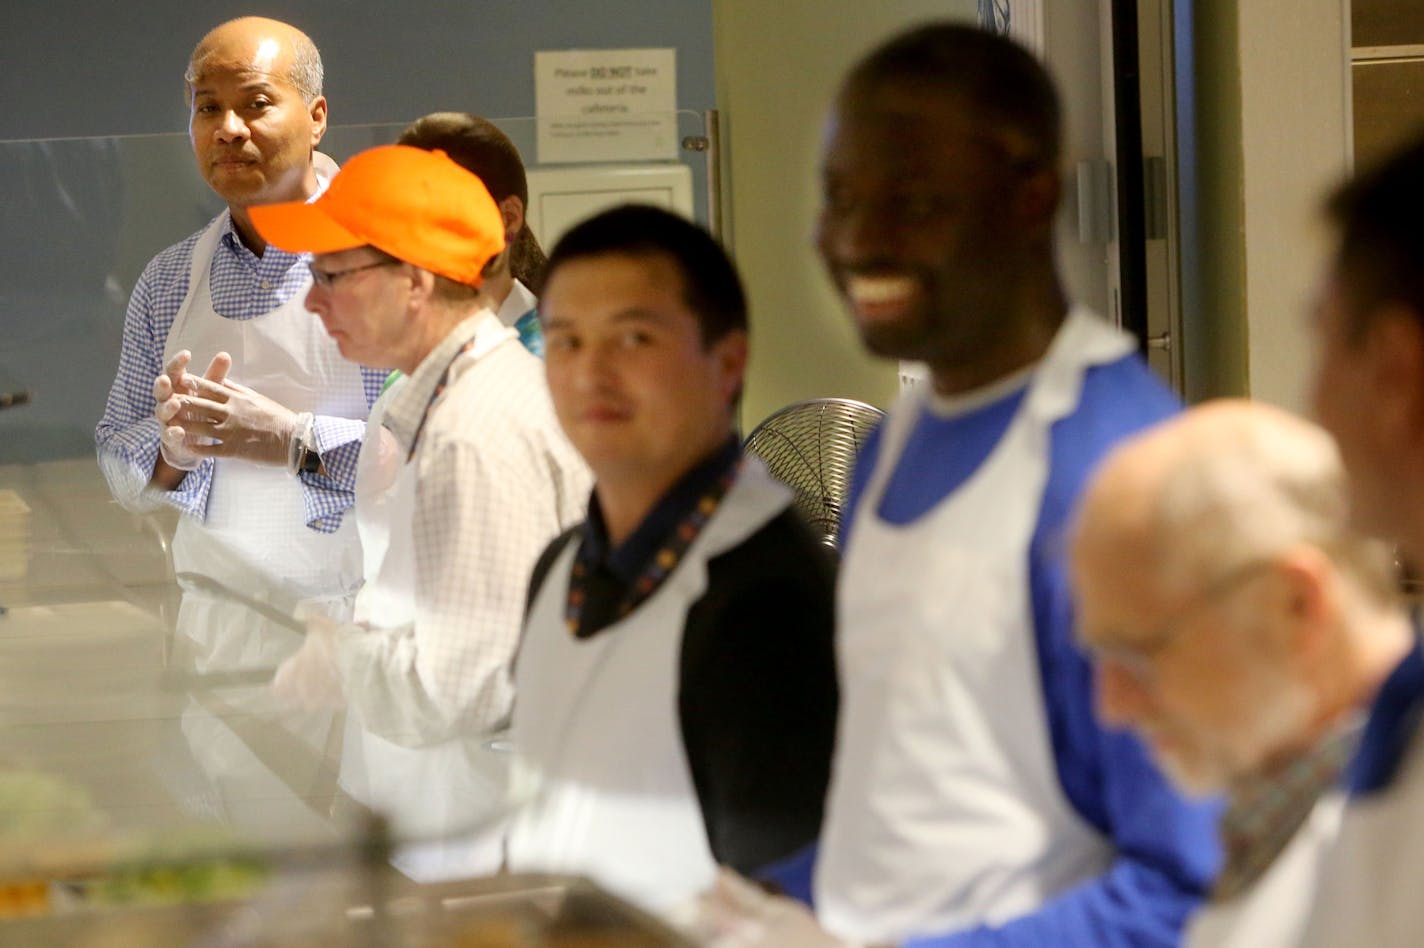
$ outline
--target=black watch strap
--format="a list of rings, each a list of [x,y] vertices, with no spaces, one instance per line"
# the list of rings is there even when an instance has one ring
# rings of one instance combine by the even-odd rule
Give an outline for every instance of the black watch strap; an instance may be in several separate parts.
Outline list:
[[[298,465],[298,471],[302,473],[314,474],[319,471],[322,463],[320,455],[315,451],[304,447]]]

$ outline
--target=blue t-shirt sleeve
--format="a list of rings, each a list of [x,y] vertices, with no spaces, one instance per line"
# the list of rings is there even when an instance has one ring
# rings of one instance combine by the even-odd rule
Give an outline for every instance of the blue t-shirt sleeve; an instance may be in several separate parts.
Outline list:
[[[1055,709],[1059,724],[1051,729],[1056,761],[1066,796],[1080,816],[1110,839],[1116,855],[1104,874],[1065,891],[1033,912],[995,928],[984,927],[909,942],[912,946],[1027,948],[1048,945],[1105,948],[1177,945],[1188,917],[1197,909],[1219,867],[1220,854],[1216,831],[1219,803],[1191,803],[1179,797],[1152,763],[1143,745],[1130,734],[1101,728],[1092,714],[1091,668],[1076,649],[1058,649],[1056,677],[1045,681],[1045,706]],[[1071,632],[1071,606],[1061,559],[1038,572],[1034,598],[1044,597],[1051,627],[1046,636],[1068,646]]]
[[[1122,857],[1102,876],[1067,891],[1040,907],[1037,911],[995,928],[983,926],[946,935],[917,938],[905,943],[905,948],[1041,948],[1045,946],[1080,946],[1084,948],[1139,948],[1143,946],[1175,946],[1181,943],[1182,930],[1191,913],[1199,904],[1200,898],[1184,898],[1177,883]]]
[[[819,850],[819,842],[813,842],[781,860],[758,870],[755,874],[756,881],[773,884],[785,895],[814,908],[813,891],[814,869]]]

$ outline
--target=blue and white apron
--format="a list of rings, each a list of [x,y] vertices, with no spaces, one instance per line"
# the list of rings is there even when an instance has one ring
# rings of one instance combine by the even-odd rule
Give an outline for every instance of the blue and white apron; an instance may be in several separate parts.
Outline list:
[[[877,514],[887,484],[923,409],[924,392],[912,393],[893,409],[844,554],[838,592],[838,663],[841,679],[841,706],[836,758],[815,884],[818,915],[829,930],[846,937],[882,941],[998,923],[1033,910],[1053,895],[1104,870],[1113,855],[1109,844],[1073,810],[1060,786],[1046,719],[1029,590],[1028,555],[1047,481],[1051,426],[1076,410],[1086,369],[1118,360],[1132,351],[1132,340],[1083,310],[1072,311],[1034,373],[1020,410],[987,458],[965,483],[920,518],[904,526],[885,522]]]
[[[628,617],[583,640],[568,633],[564,620],[565,598],[577,543],[568,543],[552,566],[534,604],[517,666],[517,696],[512,733],[518,786],[538,785],[535,801],[515,820],[507,848],[510,869],[587,875],[611,891],[655,912],[673,912],[713,884],[716,868],[682,738],[678,700],[680,657],[687,612],[707,591],[707,561],[743,541],[789,505],[790,490],[770,478],[759,461],[749,458],[719,507],[667,580]]]

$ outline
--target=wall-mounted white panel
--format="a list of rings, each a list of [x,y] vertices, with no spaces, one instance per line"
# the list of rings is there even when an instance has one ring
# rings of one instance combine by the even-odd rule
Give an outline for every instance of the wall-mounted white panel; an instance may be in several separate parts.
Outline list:
[[[573,225],[602,210],[625,203],[645,203],[667,208],[690,219],[694,218],[692,178],[690,168],[681,164],[666,163],[641,165],[538,168],[528,170],[529,200],[526,219],[543,247],[547,250]]]

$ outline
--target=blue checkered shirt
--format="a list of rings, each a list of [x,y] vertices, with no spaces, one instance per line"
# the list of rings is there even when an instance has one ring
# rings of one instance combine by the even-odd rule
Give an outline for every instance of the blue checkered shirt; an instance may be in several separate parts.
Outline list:
[[[154,256],[138,279],[128,304],[118,369],[95,435],[99,464],[114,497],[127,509],[145,513],[165,503],[201,520],[204,516],[215,463],[207,458],[171,492],[148,488],[159,452],[160,426],[154,414],[153,382],[162,371],[165,342],[189,287],[193,251],[203,230]],[[307,289],[306,255],[294,255],[269,246],[260,258],[242,244],[224,210],[221,237],[214,254],[210,275],[213,309],[225,318],[247,320],[268,313]],[[314,427],[315,443],[326,474],[300,474],[308,526],[321,532],[334,532],[354,500],[356,461],[365,428],[364,421],[317,415]],[[387,372],[361,368],[368,407],[375,401]]]

